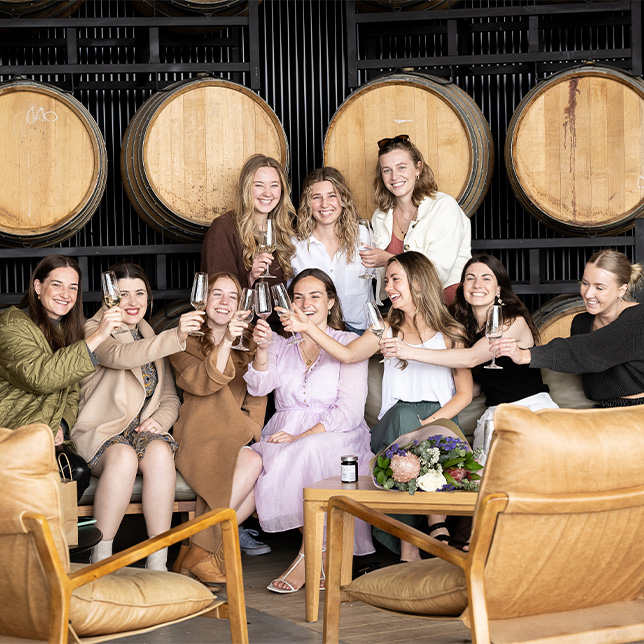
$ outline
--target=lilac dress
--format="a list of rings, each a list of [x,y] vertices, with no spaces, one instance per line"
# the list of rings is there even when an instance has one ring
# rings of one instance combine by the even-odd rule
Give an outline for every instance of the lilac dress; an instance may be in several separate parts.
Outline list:
[[[340,456],[351,454],[359,456],[359,474],[369,474],[369,462],[373,455],[370,450],[370,433],[364,418],[364,409],[367,392],[367,361],[349,365],[342,364],[321,350],[317,360],[307,369],[300,355],[297,345],[287,345],[284,337],[273,335],[273,342],[269,347],[269,362],[267,371],[259,372],[250,365],[244,377],[247,383],[248,393],[254,396],[263,396],[274,390],[276,412],[262,431],[261,441],[251,446],[263,458],[263,470],[255,486],[256,507],[262,529],[268,532],[285,531],[303,526],[303,488],[340,473]],[[354,554],[362,555],[374,552],[369,526],[358,520],[355,525]],[[318,423],[323,423],[326,431],[299,439],[291,443],[268,443],[268,438],[280,430],[298,436]],[[345,345],[356,338],[355,334],[327,328],[327,334]]]

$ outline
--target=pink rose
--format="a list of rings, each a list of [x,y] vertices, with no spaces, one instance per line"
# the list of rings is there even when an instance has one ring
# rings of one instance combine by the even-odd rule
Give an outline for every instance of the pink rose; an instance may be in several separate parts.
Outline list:
[[[420,472],[420,459],[415,455],[408,452],[403,455],[397,454],[392,457],[390,464],[393,473],[392,476],[393,480],[397,482],[405,483],[418,476]]]
[[[450,475],[455,481],[460,482],[465,478],[469,478],[467,470],[463,468],[447,468],[446,473]]]

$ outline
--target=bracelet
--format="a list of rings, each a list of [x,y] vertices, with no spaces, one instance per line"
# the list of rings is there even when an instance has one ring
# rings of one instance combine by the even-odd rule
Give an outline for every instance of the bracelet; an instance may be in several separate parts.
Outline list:
[[[253,363],[258,365],[259,366],[264,366],[268,364],[268,358],[265,362],[261,362],[256,359],[258,358],[255,358],[253,362]]]

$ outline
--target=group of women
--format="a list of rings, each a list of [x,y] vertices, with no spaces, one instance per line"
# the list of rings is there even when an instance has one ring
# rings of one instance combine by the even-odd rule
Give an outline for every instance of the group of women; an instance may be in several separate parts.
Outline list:
[[[95,496],[95,517],[104,539],[91,553],[93,562],[112,555],[112,543],[129,501],[135,476],[143,474],[143,510],[150,537],[169,528],[177,468],[198,495],[197,515],[222,505],[235,508],[240,524],[256,510],[263,530],[271,533],[303,527],[302,489],[337,472],[341,455],[357,454],[361,473],[367,474],[370,457],[402,434],[434,420],[453,419],[453,434],[459,436],[458,415],[480,389],[485,395],[488,408],[475,432],[475,447],[482,444],[483,426],[499,403],[517,403],[535,409],[555,407],[538,367],[582,374],[585,393],[600,406],[644,405],[643,310],[631,297],[643,271],[618,251],[600,251],[587,262],[580,289],[588,312],[575,317],[571,336],[542,346],[529,312],[514,293],[504,265],[488,254],[470,258],[469,222],[453,198],[438,192],[430,169],[406,135],[380,141],[375,191],[379,207],[373,217],[373,245],[360,221],[343,176],[333,168],[316,169],[305,179],[296,227],[287,179],[278,161],[257,154],[242,169],[235,209],[213,221],[202,246],[202,269],[210,274],[206,311],[183,314],[177,328],[155,334],[144,318],[151,305],[151,287],[141,267],[125,262],[114,267],[121,292],[120,306],[101,310],[83,324],[80,268],[72,259],[52,254],[37,264],[23,302],[0,313],[0,425],[10,427],[42,421],[51,427],[57,452],[68,454],[80,497],[92,473],[100,478]],[[259,319],[253,327],[238,314],[242,289],[265,279],[267,269],[274,283],[288,283],[294,310],[281,312],[282,321]],[[196,535],[180,555],[177,569],[213,586],[225,583],[220,533],[215,527]],[[370,431],[364,420],[368,358],[379,351],[385,356],[379,421]],[[292,594],[304,585],[303,548],[292,563],[267,589]],[[370,332],[363,306],[375,298],[390,305],[382,337]],[[503,305],[503,337],[490,344],[484,335],[487,312],[494,303]],[[370,532],[365,524],[356,524],[354,553],[373,552]],[[438,539],[451,540],[442,517],[430,516],[429,532]],[[418,550],[405,542],[390,545],[406,562],[420,557]],[[271,219],[275,251],[261,250],[261,232]],[[147,568],[166,569],[167,551],[149,556]],[[233,340],[244,334],[248,352],[233,351]],[[267,396],[273,396],[275,411],[264,425]],[[494,352],[503,370],[485,370]],[[376,293],[370,279],[359,279],[364,272],[376,269]],[[167,358],[184,398],[180,404]],[[129,333],[114,333],[123,324]]]

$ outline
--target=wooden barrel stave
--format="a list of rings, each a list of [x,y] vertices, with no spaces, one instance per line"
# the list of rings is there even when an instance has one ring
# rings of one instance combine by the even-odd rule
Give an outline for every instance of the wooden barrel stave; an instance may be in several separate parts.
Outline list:
[[[213,219],[233,207],[238,174],[247,157],[255,153],[262,153],[274,157],[286,167],[288,163],[288,148],[284,131],[277,117],[263,100],[242,85],[219,79],[198,78],[177,83],[154,95],[137,110],[125,133],[121,150],[121,173],[126,193],[137,213],[153,228],[162,230],[174,239],[186,241],[201,239]]]
[[[489,187],[494,157],[494,146],[489,126],[482,113],[471,98],[461,89],[441,79],[421,74],[389,74],[365,84],[347,98],[335,113],[326,132],[324,150],[324,163],[338,168],[345,176],[354,196],[358,211],[369,218],[376,208],[373,190],[373,181],[377,160],[377,143],[379,139],[403,133],[408,134],[421,151],[436,176],[439,190],[456,198],[466,214],[470,217],[482,201]]]
[[[540,307],[533,315],[533,319],[541,334],[541,344],[546,344],[551,340],[557,337],[570,337],[570,326],[574,317],[578,314],[587,310],[580,295],[560,295],[550,300]]]

